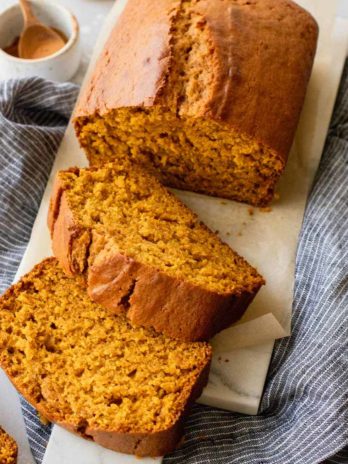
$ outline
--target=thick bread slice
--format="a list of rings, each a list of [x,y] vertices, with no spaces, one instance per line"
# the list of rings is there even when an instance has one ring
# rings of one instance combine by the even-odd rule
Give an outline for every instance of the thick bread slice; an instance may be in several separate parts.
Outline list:
[[[154,329],[169,336],[184,340],[206,340],[238,320],[245,311],[264,281],[257,271],[205,226],[198,217],[162,186],[156,178],[137,165],[126,163],[120,164],[109,164],[99,168],[72,169],[58,173],[52,195],[48,222],[53,242],[53,251],[67,274],[86,274],[88,292],[93,300],[109,308],[116,314],[125,313],[132,323]]]
[[[81,277],[69,278],[64,274],[55,258],[48,258],[38,265],[17,284],[11,287],[0,299],[0,364],[20,393],[47,419],[60,425],[81,436],[113,450],[144,456],[164,455],[174,449],[181,436],[183,420],[189,406],[200,394],[207,380],[211,356],[211,347],[203,342],[187,343],[172,340],[147,329],[131,327],[125,318],[111,315],[109,311],[92,302],[85,292]]]

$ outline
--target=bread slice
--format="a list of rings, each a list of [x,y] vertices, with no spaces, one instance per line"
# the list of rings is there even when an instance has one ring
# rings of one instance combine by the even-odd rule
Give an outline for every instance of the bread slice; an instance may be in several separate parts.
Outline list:
[[[73,279],[64,274],[55,258],[49,258],[38,265],[17,284],[11,287],[0,299],[0,363],[18,390],[47,419],[103,446],[120,452],[154,456],[161,455],[173,450],[180,437],[183,419],[191,402],[200,395],[207,380],[211,354],[211,347],[204,342],[186,343],[167,338],[147,329],[131,327],[123,316],[115,316],[90,300],[83,288],[81,275]]]
[[[109,164],[99,168],[81,169],[72,169],[58,173],[53,191],[48,221],[53,241],[53,250],[67,274],[87,274],[88,293],[93,300],[109,308],[116,314],[124,313],[134,324],[153,328],[157,331],[182,340],[206,340],[239,319],[263,283],[262,277],[242,258],[235,253],[201,222],[198,217],[162,186],[155,177],[150,175],[139,166],[126,163],[120,164]]]
[[[0,464],[17,464],[17,459],[18,449],[15,440],[11,437],[0,427]]]
[[[225,197],[258,205],[268,204],[273,198],[275,186],[285,166],[301,111],[316,49],[318,27],[313,17],[294,2],[287,0],[155,0],[143,0],[140,9],[138,0],[128,0],[125,9],[115,25],[93,72],[78,101],[74,118],[77,136],[91,164],[96,165],[111,161],[132,158],[145,166],[154,168],[161,181],[168,186]]]

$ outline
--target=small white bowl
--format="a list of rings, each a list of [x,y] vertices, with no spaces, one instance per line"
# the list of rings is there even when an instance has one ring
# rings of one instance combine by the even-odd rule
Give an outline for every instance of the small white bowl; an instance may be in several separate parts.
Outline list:
[[[3,49],[13,43],[16,37],[18,37],[23,29],[23,19],[19,4],[14,5],[3,11],[0,15],[0,79],[19,78],[34,76],[38,76],[51,80],[62,82],[69,80],[77,71],[81,57],[79,26],[75,16],[62,6],[46,1],[30,0],[35,14],[44,24],[62,31],[68,39],[65,46],[52,55],[44,58],[32,60],[17,58],[6,53]]]

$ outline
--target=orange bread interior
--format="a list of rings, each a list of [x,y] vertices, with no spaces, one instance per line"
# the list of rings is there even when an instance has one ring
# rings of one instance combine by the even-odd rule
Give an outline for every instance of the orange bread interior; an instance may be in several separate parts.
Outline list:
[[[62,171],[58,174],[59,183],[63,188],[69,207],[73,214],[75,223],[83,229],[93,230],[96,235],[103,236],[108,246],[141,263],[148,265],[168,275],[191,283],[213,292],[239,294],[244,291],[255,292],[264,281],[257,271],[205,226],[194,213],[163,187],[154,176],[150,175],[139,166],[125,162],[121,164],[108,164],[99,168]],[[81,260],[78,267],[83,270],[85,258],[77,252],[76,261]],[[94,254],[92,245],[90,252],[89,259],[92,264]]]
[[[14,439],[11,437],[0,427],[0,464],[16,464],[17,460],[17,451],[18,453],[17,445]]]
[[[87,436],[89,430],[100,430],[108,432],[152,434],[170,429],[179,420],[196,385],[203,375],[206,380],[212,350],[207,343],[185,343],[170,339],[143,328],[133,328],[123,317],[115,316],[90,300],[84,290],[82,278],[71,279],[65,276],[55,258],[49,258],[36,267],[17,284],[8,290],[0,299],[0,363],[21,393],[47,418]]]

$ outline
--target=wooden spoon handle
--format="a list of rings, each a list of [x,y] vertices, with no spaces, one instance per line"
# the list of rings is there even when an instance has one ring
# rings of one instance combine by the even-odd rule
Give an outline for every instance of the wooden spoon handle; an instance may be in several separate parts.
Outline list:
[[[39,22],[39,21],[33,12],[31,6],[28,1],[29,0],[19,0],[23,15],[24,18],[25,28],[31,25],[36,24]]]

